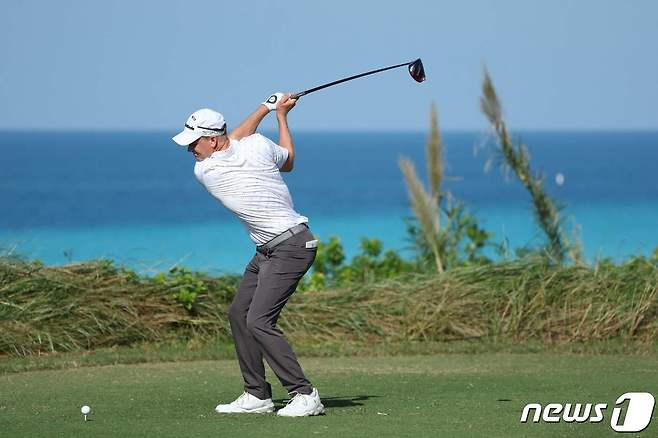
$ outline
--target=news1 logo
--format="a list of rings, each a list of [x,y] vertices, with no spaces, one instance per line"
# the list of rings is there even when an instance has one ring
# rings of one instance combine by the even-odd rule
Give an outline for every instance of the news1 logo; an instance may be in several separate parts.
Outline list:
[[[533,423],[539,423],[540,419],[547,423],[557,423],[561,421],[568,423],[582,423],[586,422],[597,423],[604,421],[607,404],[603,403],[594,404],[590,403],[582,404],[578,403],[574,404],[568,403],[564,404],[556,403],[550,403],[544,406],[538,403],[530,403],[525,406],[521,415],[520,423],[527,423],[530,417]],[[628,392],[618,397],[613,408],[610,423],[611,428],[617,432],[641,432],[648,426],[651,420],[655,404],[655,400],[652,394],[645,392]],[[627,400],[628,402],[623,418],[623,406]]]

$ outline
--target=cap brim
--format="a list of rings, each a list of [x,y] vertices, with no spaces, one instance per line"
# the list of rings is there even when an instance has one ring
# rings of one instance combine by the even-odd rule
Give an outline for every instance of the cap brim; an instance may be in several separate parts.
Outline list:
[[[181,132],[172,138],[173,141],[182,146],[187,146],[204,135],[201,133],[197,133],[190,130],[186,129]]]

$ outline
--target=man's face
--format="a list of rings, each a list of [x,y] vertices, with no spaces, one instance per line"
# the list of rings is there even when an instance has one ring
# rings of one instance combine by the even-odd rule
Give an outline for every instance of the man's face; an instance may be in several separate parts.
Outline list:
[[[201,137],[195,141],[188,146],[188,151],[192,153],[195,157],[196,161],[200,162],[212,155],[214,151],[215,146],[217,142],[217,137]]]

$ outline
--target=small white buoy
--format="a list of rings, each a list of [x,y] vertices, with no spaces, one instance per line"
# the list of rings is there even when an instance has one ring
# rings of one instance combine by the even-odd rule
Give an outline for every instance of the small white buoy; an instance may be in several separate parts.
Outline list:
[[[565,178],[563,174],[561,173],[557,173],[555,177],[555,182],[560,186],[564,184]]]

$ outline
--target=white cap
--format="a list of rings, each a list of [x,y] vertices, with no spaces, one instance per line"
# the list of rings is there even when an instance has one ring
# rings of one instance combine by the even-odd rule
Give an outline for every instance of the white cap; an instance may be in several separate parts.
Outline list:
[[[201,137],[206,136],[226,135],[226,124],[223,115],[213,110],[204,108],[196,111],[187,119],[184,130],[171,139],[181,146],[187,146]]]

